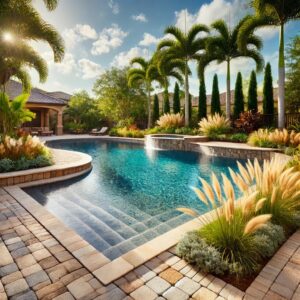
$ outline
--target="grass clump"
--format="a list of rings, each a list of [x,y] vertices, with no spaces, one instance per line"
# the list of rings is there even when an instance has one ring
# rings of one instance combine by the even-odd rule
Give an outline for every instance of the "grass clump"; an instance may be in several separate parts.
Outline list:
[[[203,118],[199,123],[200,130],[204,135],[208,137],[212,137],[223,134],[228,133],[230,130],[230,121],[223,116],[219,114],[216,114],[212,116],[208,116],[208,118]]]
[[[172,128],[178,128],[183,127],[184,122],[183,117],[180,113],[174,114],[167,113],[167,114],[162,115],[160,118],[157,122],[158,126],[165,129]]]

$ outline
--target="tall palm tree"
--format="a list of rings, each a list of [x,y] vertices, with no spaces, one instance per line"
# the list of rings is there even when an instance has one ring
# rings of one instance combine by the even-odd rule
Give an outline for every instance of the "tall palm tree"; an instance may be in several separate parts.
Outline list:
[[[24,67],[27,66],[35,68],[38,72],[42,83],[47,77],[47,66],[46,61],[27,43],[33,40],[46,42],[52,48],[54,56],[54,61],[58,62],[62,60],[64,55],[64,44],[61,37],[54,27],[44,21],[36,10],[32,5],[31,0],[8,0],[0,2],[0,73],[0,83],[3,87],[11,76],[17,76],[25,85],[28,90],[29,76]],[[53,10],[57,4],[57,0],[43,0],[49,10]],[[13,38],[10,42],[4,38],[9,34]]]
[[[236,58],[241,57],[248,57],[254,60],[258,71],[262,70],[264,63],[263,58],[259,51],[262,47],[262,42],[258,36],[254,35],[252,31],[249,32],[246,38],[246,44],[247,46],[244,51],[240,51],[238,47],[238,41],[237,41],[239,32],[242,26],[249,18],[244,18],[231,30],[224,20],[218,20],[211,25],[212,29],[214,29],[218,34],[211,36],[207,38],[206,43],[206,55],[201,59],[203,60],[202,65],[200,69],[204,70],[203,67],[207,66],[210,62],[215,60],[219,63],[226,62],[227,66],[226,93],[226,114],[227,118],[230,118],[231,112],[231,80],[230,71],[231,61]]]
[[[300,19],[300,0],[252,0],[251,3],[255,10],[255,16],[249,16],[247,22],[244,23],[238,35],[239,46],[242,50],[246,50],[246,38],[249,33],[258,28],[268,26],[279,26],[280,30],[278,68],[278,127],[282,129],[285,125],[285,93],[284,89],[285,85],[285,66],[284,43],[284,25],[290,21]]]
[[[167,27],[165,30],[165,34],[171,35],[173,37],[164,39],[160,42],[158,46],[158,50],[163,49],[167,49],[167,58],[171,60],[175,59],[179,59],[183,60],[185,69],[184,70],[185,101],[185,125],[189,127],[189,114],[190,116],[189,108],[189,68],[188,64],[190,60],[195,60],[199,59],[200,55],[199,51],[205,49],[205,37],[198,35],[201,33],[208,33],[209,31],[208,27],[204,25],[198,24],[192,27],[188,32],[183,32],[180,28],[173,26]]]
[[[138,84],[140,85],[144,83],[147,94],[148,102],[148,123],[146,127],[151,128],[152,121],[151,110],[151,96],[152,82],[156,80],[160,83],[162,83],[162,81],[157,69],[155,65],[152,60],[147,60],[141,57],[136,57],[131,60],[131,66],[135,65],[135,64],[139,66],[137,67],[132,67],[128,72],[128,85],[131,86]]]
[[[182,74],[183,75],[185,71],[185,64],[183,60],[181,59],[171,59],[173,60],[168,59],[167,51],[165,50],[159,50],[161,51],[156,51],[153,56],[153,62],[158,71],[158,72],[160,76],[160,81],[162,82],[162,86],[164,89],[164,98],[169,99],[169,94],[168,89],[170,82],[169,78],[171,77],[176,79],[182,86],[184,82]],[[189,73],[190,75],[190,71],[189,69]]]

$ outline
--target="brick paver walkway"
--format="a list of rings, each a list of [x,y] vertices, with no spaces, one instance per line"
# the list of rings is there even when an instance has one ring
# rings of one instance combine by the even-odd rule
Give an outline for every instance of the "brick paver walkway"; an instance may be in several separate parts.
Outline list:
[[[295,233],[266,266],[247,291],[246,294],[212,275],[203,274],[175,255],[172,249],[161,254],[125,275],[125,276],[106,286],[98,280],[68,251],[27,211],[11,196],[2,189],[0,191],[0,299],[54,299],[58,300],[79,299],[105,299],[109,300],[128,299],[144,300],[153,299],[167,299],[171,300],[192,299],[219,299],[300,299],[300,231]]]

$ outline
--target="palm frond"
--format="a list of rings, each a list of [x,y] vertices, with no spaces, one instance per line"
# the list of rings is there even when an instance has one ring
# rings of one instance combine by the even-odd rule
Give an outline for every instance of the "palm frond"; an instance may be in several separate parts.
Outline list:
[[[221,36],[225,39],[230,39],[230,33],[227,25],[224,20],[218,20],[211,24],[211,26],[212,28],[218,31]]]
[[[165,29],[164,33],[167,34],[169,34],[173,36],[181,45],[185,45],[186,43],[186,39],[185,35],[181,29],[175,26],[169,26]]]

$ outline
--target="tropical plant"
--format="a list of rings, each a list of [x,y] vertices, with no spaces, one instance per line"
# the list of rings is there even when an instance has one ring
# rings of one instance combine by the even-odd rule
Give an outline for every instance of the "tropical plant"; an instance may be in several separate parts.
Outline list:
[[[208,28],[204,25],[197,24],[192,27],[188,32],[184,32],[177,27],[173,26],[166,27],[165,34],[171,35],[174,38],[166,38],[161,41],[158,46],[158,49],[165,49],[167,52],[166,60],[182,60],[184,63],[184,75],[185,97],[185,126],[189,126],[189,73],[190,73],[189,69],[188,64],[190,60],[196,60],[200,58],[199,51],[205,49],[205,38],[199,36],[199,33],[208,32]]]
[[[255,10],[255,15],[246,17],[246,20],[238,34],[238,44],[241,51],[248,51],[246,45],[249,34],[253,32],[255,29],[268,26],[280,26],[279,56],[278,61],[278,127],[282,129],[285,125],[285,111],[284,107],[285,103],[285,64],[284,41],[284,25],[290,21],[300,19],[300,2],[292,0],[252,0],[251,3]]]
[[[140,67],[129,69],[128,74],[128,83],[129,87],[133,87],[137,85],[141,85],[144,84],[147,93],[148,105],[148,122],[147,127],[150,128],[152,124],[152,119],[151,112],[152,108],[151,99],[151,95],[150,93],[152,88],[151,86],[153,81],[157,81],[162,83],[161,78],[159,74],[156,66],[152,60],[147,60],[141,57],[136,57],[131,60],[131,66],[136,65]]]
[[[159,100],[157,94],[154,95],[153,111],[153,123],[154,125],[159,118]]]
[[[271,67],[270,63],[267,63],[265,70],[263,88],[263,113],[266,114],[273,115],[274,113],[274,104],[273,87],[273,83]]]
[[[46,62],[29,44],[30,41],[42,41],[47,43],[52,49],[54,56],[54,60],[57,62],[61,61],[64,55],[64,46],[62,38],[54,28],[43,20],[30,1],[26,0],[10,0],[6,1],[2,1],[0,5],[0,34],[2,38],[0,53],[0,83],[2,91],[5,90],[4,86],[11,76],[15,76],[21,80],[23,84],[23,88],[26,92],[30,90],[30,77],[25,67],[32,67],[38,72],[41,82],[45,81],[47,77],[47,66]],[[44,1],[50,11],[56,7],[58,1],[52,0]],[[12,39],[4,39],[8,36]]]
[[[215,22],[211,25],[212,29],[216,30],[218,34],[207,38],[207,42],[206,49],[207,60],[211,62],[216,60],[219,63],[226,62],[227,66],[227,75],[226,108],[226,114],[227,118],[230,118],[231,110],[231,98],[230,69],[231,61],[236,58],[241,57],[248,57],[254,60],[256,64],[257,70],[260,71],[263,67],[264,61],[262,56],[259,52],[262,46],[262,42],[258,36],[254,35],[252,31],[249,31],[247,37],[245,37],[245,43],[247,46],[244,51],[240,51],[238,47],[238,39],[239,33],[244,24],[249,18],[243,18],[234,28],[233,30],[230,30],[228,26],[224,20],[219,20]]]
[[[204,77],[200,79],[199,94],[198,112],[198,120],[200,120],[207,117],[207,109],[206,94],[206,90]]]
[[[217,113],[220,114],[221,112],[220,97],[218,83],[218,77],[216,73],[213,78],[212,94],[211,97],[211,115],[213,115]]]
[[[300,112],[300,88],[299,84],[300,80],[300,35],[296,35],[289,44],[287,50],[287,63],[286,97],[286,107],[289,112]]]
[[[199,123],[200,130],[204,135],[209,137],[212,136],[227,133],[230,129],[230,121],[224,116],[217,114],[212,115],[214,116],[209,116],[206,118],[202,119]]]
[[[183,117],[178,113],[176,114],[163,114],[157,122],[158,126],[159,126],[162,128],[178,128],[183,126]]]
[[[234,111],[233,115],[236,120],[244,110],[244,99],[242,83],[242,76],[240,72],[238,72],[236,82],[234,96]]]
[[[36,115],[28,109],[24,108],[29,97],[29,94],[21,94],[11,101],[10,100],[7,94],[0,92],[0,131],[4,136],[8,135],[12,135],[15,133],[15,129],[21,125],[22,123],[31,121]]]
[[[260,113],[258,112],[247,111],[240,114],[238,119],[234,121],[234,125],[237,129],[242,131],[246,133],[250,133],[255,130],[259,129],[262,123],[262,118]]]
[[[251,73],[249,85],[248,92],[248,111],[253,111],[255,114],[258,110],[257,91],[257,83],[256,74],[254,70]]]
[[[174,89],[173,104],[173,113],[175,114],[180,113],[181,106],[180,103],[180,91],[178,83],[176,81]]]
[[[181,74],[183,74],[185,69],[185,63],[180,59],[171,59],[173,60],[168,59],[168,54],[166,50],[161,50],[155,52],[152,59],[153,60],[154,68],[157,68],[160,78],[161,85],[164,89],[163,98],[164,102],[163,107],[163,113],[170,113],[170,106],[168,89],[169,85],[169,77],[175,78],[180,84],[183,84],[183,78]]]

